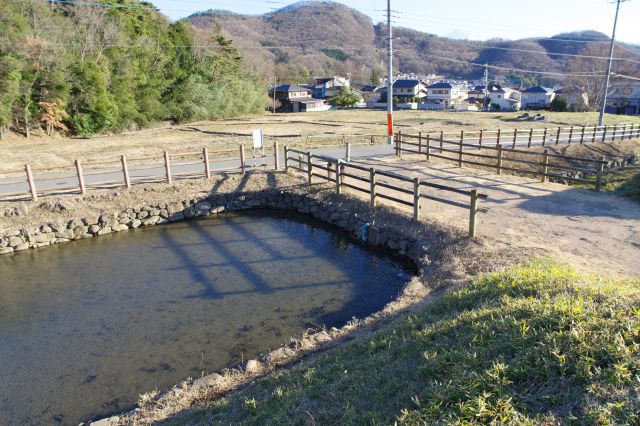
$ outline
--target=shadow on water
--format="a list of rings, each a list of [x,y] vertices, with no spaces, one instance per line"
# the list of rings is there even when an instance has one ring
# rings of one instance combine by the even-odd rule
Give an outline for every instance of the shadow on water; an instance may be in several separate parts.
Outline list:
[[[140,393],[168,388],[178,381],[227,367],[282,345],[290,337],[314,326],[340,326],[354,316],[361,317],[378,310],[395,296],[412,271],[410,265],[400,263],[381,252],[371,251],[310,217],[288,212],[258,210],[167,225],[76,242],[26,254],[0,258],[0,360],[0,424],[70,424],[120,411],[132,405]]]

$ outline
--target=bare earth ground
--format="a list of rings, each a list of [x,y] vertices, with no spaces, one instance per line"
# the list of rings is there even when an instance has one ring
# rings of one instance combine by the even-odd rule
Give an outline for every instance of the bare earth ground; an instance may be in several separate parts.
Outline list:
[[[432,182],[469,190],[475,188],[488,195],[489,199],[480,203],[480,207],[489,209],[486,214],[479,214],[478,234],[491,238],[495,244],[538,251],[542,254],[570,263],[578,269],[592,273],[625,276],[640,276],[640,204],[615,195],[574,188],[562,184],[544,183],[534,179],[514,176],[498,176],[490,172],[437,162],[426,163],[414,157],[406,157],[401,160],[396,158],[371,159],[365,163],[370,166],[414,177],[426,178]],[[460,227],[466,226],[469,211],[427,200],[423,205],[421,214],[444,224]],[[441,196],[450,194],[428,189],[435,195]],[[458,197],[459,201],[468,202],[464,197]]]
[[[132,157],[161,155],[163,150],[176,151],[198,151],[207,145],[210,149],[225,148],[243,142],[249,142],[252,129],[262,128],[267,136],[296,136],[283,139],[281,143],[293,144],[306,142],[307,136],[312,144],[340,143],[342,135],[386,135],[386,117],[384,111],[354,110],[299,114],[272,114],[216,121],[161,127],[117,135],[106,135],[85,139],[77,139],[58,136],[34,136],[28,139],[16,134],[9,135],[5,141],[0,142],[0,171],[21,169],[26,162],[37,168],[68,166],[76,158],[86,162],[117,158],[122,154]],[[547,121],[521,121],[514,119],[522,113],[435,112],[431,111],[400,111],[395,113],[396,129],[411,133],[424,132],[490,129],[537,128],[594,124],[597,120],[597,113],[558,113],[544,112]],[[640,118],[627,116],[608,115],[606,119],[607,124],[630,123],[640,124]],[[369,138],[353,138],[353,141],[365,141]]]

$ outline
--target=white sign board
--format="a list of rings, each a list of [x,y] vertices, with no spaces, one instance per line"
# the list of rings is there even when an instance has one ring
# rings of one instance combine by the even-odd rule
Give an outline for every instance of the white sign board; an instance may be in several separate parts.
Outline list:
[[[253,147],[254,149],[258,149],[263,147],[263,130],[261,129],[257,129],[253,130]]]

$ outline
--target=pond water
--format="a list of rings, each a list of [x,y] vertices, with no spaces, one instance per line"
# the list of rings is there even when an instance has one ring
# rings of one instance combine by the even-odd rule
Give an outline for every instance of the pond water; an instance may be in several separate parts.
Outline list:
[[[16,255],[0,257],[0,424],[72,424],[125,410],[135,404],[138,395],[155,389],[166,390],[179,381],[229,367],[278,347],[310,326],[341,326],[354,316],[363,317],[379,309],[396,296],[411,272],[410,266],[365,248],[308,217],[290,213],[258,210],[110,235]]]

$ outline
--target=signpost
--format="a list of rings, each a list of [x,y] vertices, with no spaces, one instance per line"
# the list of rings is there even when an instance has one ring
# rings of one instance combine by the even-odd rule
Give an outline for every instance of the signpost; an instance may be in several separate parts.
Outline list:
[[[256,150],[261,150],[262,158],[265,159],[265,166],[266,162],[264,150],[264,135],[262,129],[253,129],[253,150],[254,168],[257,167]]]

